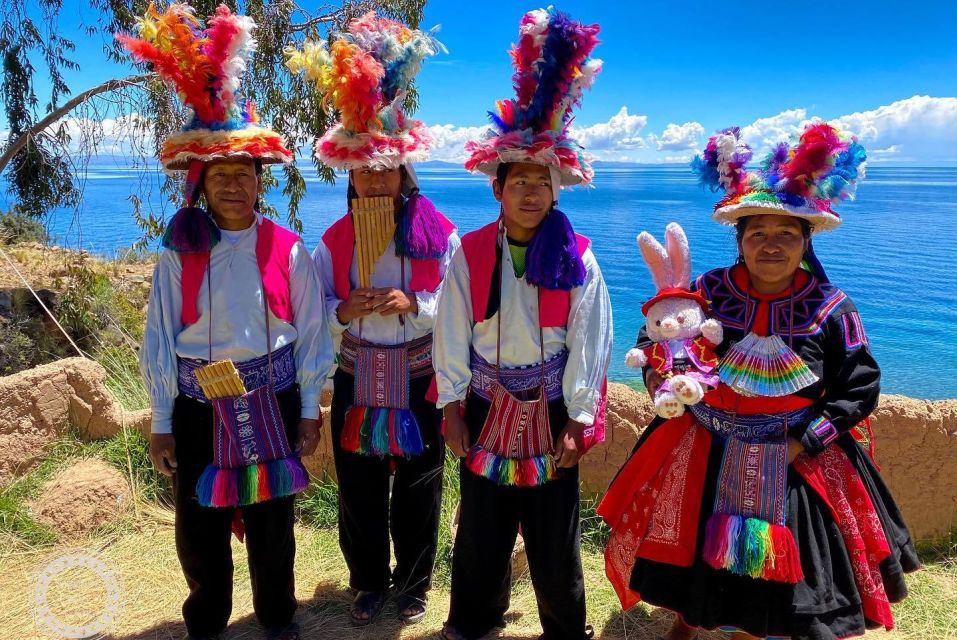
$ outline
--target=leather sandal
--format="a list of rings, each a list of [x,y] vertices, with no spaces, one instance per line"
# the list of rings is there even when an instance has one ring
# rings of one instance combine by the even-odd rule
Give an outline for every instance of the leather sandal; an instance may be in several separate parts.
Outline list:
[[[359,591],[353,601],[350,616],[351,623],[356,626],[365,626],[373,622],[380,614],[387,600],[387,592],[383,591]],[[363,612],[367,617],[359,617]]]
[[[407,624],[415,624],[421,621],[426,615],[426,602],[424,598],[420,598],[409,594],[399,594],[396,600],[397,614],[400,620]],[[412,613],[405,613],[408,611],[412,611]]]

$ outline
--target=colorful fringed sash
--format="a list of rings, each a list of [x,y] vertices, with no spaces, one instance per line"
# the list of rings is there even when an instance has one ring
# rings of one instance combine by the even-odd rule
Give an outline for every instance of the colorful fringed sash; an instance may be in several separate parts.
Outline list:
[[[340,366],[343,371],[354,376],[354,393],[353,404],[347,412],[344,427],[340,437],[340,445],[346,452],[380,457],[391,456],[407,458],[421,454],[424,449],[424,443],[420,427],[414,413],[409,407],[409,380],[433,375],[431,355],[432,339],[431,334],[403,344],[385,346],[369,344],[346,331],[340,349]]]
[[[217,398],[212,400],[217,420],[214,437],[214,460],[203,472],[197,484],[197,498],[201,505],[211,507],[227,507],[244,506],[301,492],[308,486],[308,474],[299,459],[290,449],[275,392],[267,385],[237,397]]]
[[[798,549],[791,531],[786,525],[786,501],[788,458],[787,435],[788,425],[804,423],[810,418],[811,410],[806,408],[779,414],[735,415],[701,403],[688,407],[699,423],[714,434],[726,440],[713,512],[707,524],[703,557],[708,564],[717,569],[726,569],[736,574],[795,584],[803,578]]]

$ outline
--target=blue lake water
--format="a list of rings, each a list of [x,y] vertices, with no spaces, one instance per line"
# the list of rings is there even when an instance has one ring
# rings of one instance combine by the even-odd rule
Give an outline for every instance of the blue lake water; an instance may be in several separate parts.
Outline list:
[[[930,399],[957,398],[957,377],[948,369],[957,344],[957,311],[954,280],[957,269],[957,168],[888,168],[872,167],[858,191],[858,199],[839,206],[844,223],[838,230],[815,237],[815,248],[833,282],[845,290],[858,305],[875,355],[884,370],[883,391]],[[732,231],[709,220],[715,196],[699,188],[686,166],[611,167],[601,166],[592,188],[563,192],[561,205],[579,232],[589,236],[611,291],[616,334],[611,379],[624,381],[635,377],[635,371],[624,367],[623,358],[642,322],[640,304],[655,291],[635,243],[635,236],[645,228],[660,238],[668,221],[679,221],[689,236],[695,273],[731,263],[736,254]],[[129,169],[112,163],[91,165],[81,210],[56,212],[48,226],[58,244],[110,256],[119,255],[141,235],[131,216],[130,193],[135,193],[168,216],[175,209],[160,196],[157,171]],[[486,180],[454,167],[424,166],[418,169],[422,190],[465,232],[494,219],[497,209]],[[307,178],[308,191],[300,210],[306,245],[314,247],[324,230],[344,212],[345,182],[330,186],[314,178]],[[274,189],[268,200],[282,212],[285,204],[280,189]],[[0,193],[0,208],[7,206]]]

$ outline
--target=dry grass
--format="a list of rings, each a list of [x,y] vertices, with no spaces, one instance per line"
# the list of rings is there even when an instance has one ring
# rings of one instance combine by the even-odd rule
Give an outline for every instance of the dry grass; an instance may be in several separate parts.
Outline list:
[[[175,555],[170,511],[144,504],[137,518],[107,535],[66,546],[31,548],[0,539],[0,561],[4,568],[0,580],[0,638],[53,639],[35,619],[34,591],[38,574],[53,559],[74,551],[90,553],[102,560],[120,579],[121,613],[106,637],[115,640],[163,640],[186,637],[179,610],[186,590]],[[302,606],[297,616],[306,638],[391,639],[435,638],[449,606],[447,589],[433,589],[427,618],[417,626],[405,627],[396,622],[394,606],[389,605],[379,623],[362,630],[349,625],[346,569],[337,545],[335,530],[298,527],[297,586]],[[922,639],[957,638],[957,560],[942,558],[911,578],[912,597],[894,608],[900,626],[893,634],[869,633],[868,637]],[[587,551],[584,557],[589,616],[599,638],[649,640],[664,632],[670,622],[670,615],[641,605],[624,616],[604,575],[601,555]],[[106,599],[101,580],[88,570],[76,570],[55,580],[50,589],[50,603],[65,622],[78,624]],[[234,541],[235,575],[234,607],[229,639],[262,638],[262,630],[254,620],[244,548]],[[537,638],[540,632],[531,585],[525,578],[514,585],[507,637],[519,639]],[[724,638],[724,634],[702,634],[702,640]]]

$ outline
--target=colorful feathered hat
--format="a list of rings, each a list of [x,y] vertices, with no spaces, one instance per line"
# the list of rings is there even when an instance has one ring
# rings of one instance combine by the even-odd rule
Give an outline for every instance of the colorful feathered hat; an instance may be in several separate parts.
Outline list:
[[[348,170],[366,166],[391,169],[427,159],[433,139],[422,121],[410,118],[402,110],[408,89],[425,58],[446,49],[431,33],[411,29],[399,22],[377,17],[373,11],[350,22],[346,32],[340,33],[328,48],[325,42],[306,42],[302,50],[287,47],[287,67],[294,73],[301,72],[315,83],[324,103],[330,103],[340,115],[340,121],[318,140],[315,147],[317,157],[328,166]]]
[[[776,146],[758,169],[749,171],[746,166],[752,155],[751,149],[741,140],[739,128],[727,129],[710,138],[702,155],[693,158],[691,165],[703,185],[714,191],[724,190],[725,195],[714,207],[713,220],[732,225],[744,217],[763,214],[789,215],[806,220],[815,232],[836,228],[842,220],[832,206],[844,199],[853,199],[857,182],[864,178],[866,155],[865,149],[855,138],[846,136],[828,123],[809,124],[793,147],[784,141]]]
[[[233,14],[226,5],[220,5],[203,30],[190,5],[175,2],[162,14],[152,4],[138,23],[139,39],[122,33],[116,37],[138,61],[151,63],[157,74],[174,86],[181,101],[192,110],[192,117],[181,131],[168,137],[161,146],[160,159],[166,170],[187,170],[193,160],[205,161],[234,156],[254,158],[264,163],[284,163],[292,160],[293,154],[285,147],[279,134],[260,124],[253,101],[241,102],[237,94],[249,54],[256,47],[251,32],[255,25],[251,18]]]
[[[498,165],[504,162],[525,162],[543,165],[557,170],[563,186],[589,183],[594,175],[589,156],[578,142],[568,135],[573,108],[579,104],[583,91],[591,86],[602,65],[602,61],[588,57],[597,44],[598,25],[586,25],[572,21],[568,15],[550,8],[527,12],[520,22],[519,41],[511,51],[515,72],[512,79],[517,98],[496,101],[496,112],[488,112],[493,125],[482,139],[467,142],[466,150],[470,155],[465,164],[466,169],[494,176]]]

